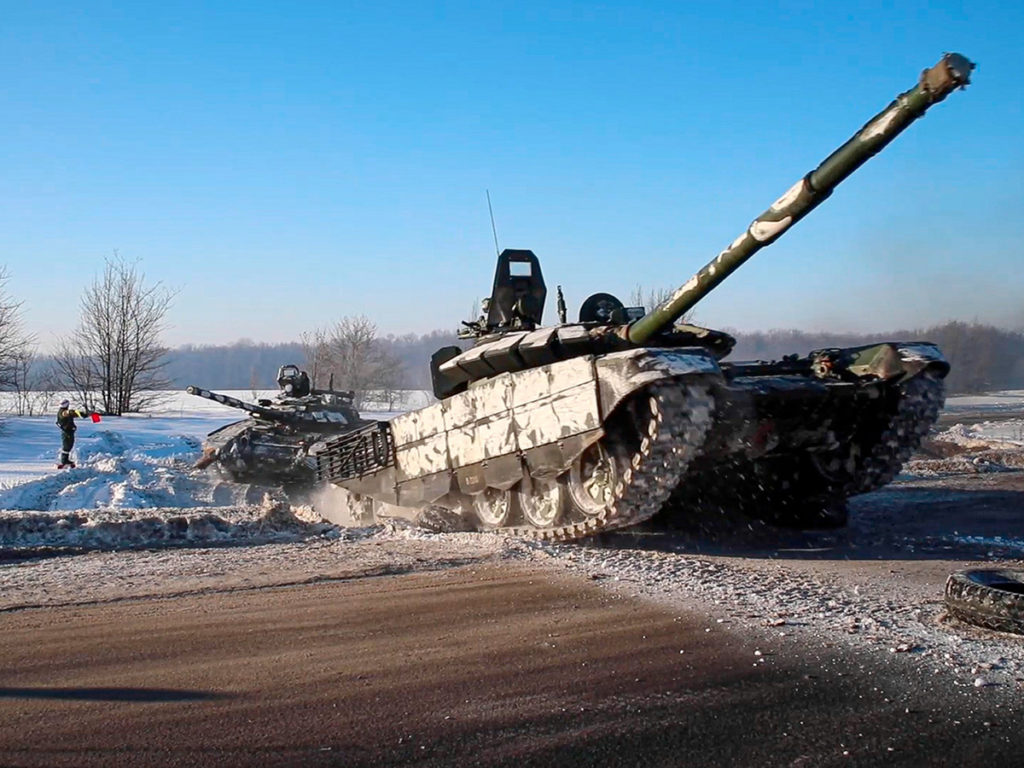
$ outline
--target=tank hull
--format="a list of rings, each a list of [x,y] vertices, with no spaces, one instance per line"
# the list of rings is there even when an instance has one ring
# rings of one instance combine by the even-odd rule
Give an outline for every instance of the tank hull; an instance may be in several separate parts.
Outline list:
[[[315,482],[315,469],[308,456],[309,449],[322,435],[281,429],[279,425],[263,423],[256,419],[244,419],[227,425],[209,434],[203,444],[203,456],[196,464],[197,468],[204,468],[215,463],[223,473],[236,482],[253,482],[272,485],[309,484]]]
[[[353,519],[398,515],[423,524],[439,518],[469,529],[495,529],[544,539],[569,540],[635,524],[654,516],[670,502],[671,514],[686,515],[687,510],[730,503],[726,492],[750,476],[749,494],[755,496],[762,469],[797,461],[801,470],[788,479],[808,490],[795,489],[784,507],[794,523],[798,507],[834,504],[888,481],[868,459],[921,381],[931,382],[933,407],[900,427],[908,436],[897,452],[904,460],[935,421],[941,401],[941,380],[949,368],[934,345],[893,343],[853,349],[828,350],[778,363],[722,363],[702,348],[641,348],[603,355],[586,355],[544,366],[500,374],[427,408],[408,413],[374,429],[389,436],[371,463],[356,467],[343,462],[356,443],[350,435],[314,447],[319,476],[352,493]],[[605,451],[614,479],[604,504],[577,503],[587,485],[586,464],[595,451]],[[536,513],[537,485],[548,498],[546,515]],[[799,476],[812,470],[831,474],[827,483]],[[636,483],[646,483],[645,492],[621,504]],[[842,452],[851,444],[859,446],[856,457]]]
[[[278,485],[309,485],[315,481],[315,464],[308,454],[313,445],[329,436],[360,429],[366,423],[351,404],[351,393],[308,389],[308,377],[303,396],[292,396],[283,392],[275,399],[248,403],[234,397],[190,385],[186,391],[190,394],[251,413],[250,417],[226,425],[209,433],[202,447],[202,455],[194,466],[199,469],[215,466],[233,481]],[[298,371],[297,366],[283,366],[282,371],[288,368]]]

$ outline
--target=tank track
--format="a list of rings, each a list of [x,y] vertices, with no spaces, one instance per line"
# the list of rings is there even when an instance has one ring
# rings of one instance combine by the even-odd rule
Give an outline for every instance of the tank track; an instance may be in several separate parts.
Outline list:
[[[604,438],[611,454],[628,461],[614,488],[615,500],[598,514],[586,516],[574,511],[575,518],[548,528],[528,526],[510,526],[491,529],[496,532],[547,541],[569,541],[636,524],[651,518],[660,510],[694,458],[699,455],[713,420],[714,402],[709,385],[677,381],[652,385],[633,398],[632,402],[647,400],[650,406],[650,417],[645,434],[634,451],[621,442],[621,438],[614,434]]]
[[[693,523],[710,514],[719,517],[737,512],[780,525],[807,527],[834,527],[846,523],[846,498],[875,490],[891,482],[936,422],[944,400],[944,382],[931,374],[922,374],[902,384],[893,411],[873,440],[853,444],[845,457],[835,457],[837,467],[830,471],[822,469],[804,455],[783,456],[751,463],[740,462],[726,467],[710,465],[692,473],[678,489],[672,501],[673,518],[694,518]]]
[[[918,448],[937,420],[944,403],[944,381],[925,372],[901,385],[901,395],[895,413],[852,480],[843,487],[842,492],[847,496],[870,492],[890,483],[899,472],[903,465]]]

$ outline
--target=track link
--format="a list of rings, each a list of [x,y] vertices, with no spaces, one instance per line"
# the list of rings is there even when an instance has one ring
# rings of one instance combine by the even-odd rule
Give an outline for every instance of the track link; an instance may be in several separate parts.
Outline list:
[[[680,515],[692,518],[713,513],[717,521],[722,514],[741,513],[781,525],[807,527],[833,527],[844,524],[846,519],[845,498],[875,490],[892,481],[935,423],[944,400],[944,384],[941,379],[926,373],[913,378],[901,385],[888,417],[882,416],[874,438],[850,443],[844,453],[832,456],[833,468],[823,470],[805,454],[792,453],[750,463],[741,462],[701,468],[680,487],[674,500]]]
[[[709,384],[676,380],[650,386],[632,397],[629,402],[650,404],[650,417],[637,449],[628,449],[621,435],[611,433],[602,438],[611,455],[619,457],[622,469],[614,490],[614,500],[597,514],[589,516],[577,515],[564,523],[547,528],[528,526],[510,526],[492,530],[521,537],[552,541],[569,541],[636,524],[651,518],[660,510],[694,458],[700,453],[713,419],[714,401]]]
[[[901,387],[901,394],[894,414],[878,439],[870,448],[866,457],[854,476],[841,490],[844,495],[855,495],[876,490],[892,481],[905,463],[919,446],[937,420],[944,403],[944,381],[927,372],[905,382]]]

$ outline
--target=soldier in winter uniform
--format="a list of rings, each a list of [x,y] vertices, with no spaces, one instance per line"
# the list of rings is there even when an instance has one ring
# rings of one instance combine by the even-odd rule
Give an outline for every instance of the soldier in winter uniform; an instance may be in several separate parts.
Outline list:
[[[77,465],[71,461],[70,453],[74,445],[76,428],[75,417],[85,417],[91,415],[87,411],[70,408],[69,400],[63,400],[60,405],[56,419],[57,424],[61,430],[62,442],[59,462],[57,466],[58,470],[66,467],[73,468]],[[93,421],[99,421],[95,417]]]

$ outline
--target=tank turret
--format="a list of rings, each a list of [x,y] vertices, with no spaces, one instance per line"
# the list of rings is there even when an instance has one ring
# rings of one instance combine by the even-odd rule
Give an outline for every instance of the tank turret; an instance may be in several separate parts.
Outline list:
[[[461,336],[474,342],[470,348],[446,347],[434,354],[430,365],[437,403],[367,429],[327,440],[314,447],[319,476],[349,491],[354,509],[420,520],[455,519],[468,526],[564,541],[649,520],[665,507],[682,516],[703,508],[749,514],[792,525],[836,525],[845,520],[845,499],[888,483],[933,424],[943,401],[943,379],[950,366],[931,343],[898,341],[790,355],[779,361],[727,361],[734,340],[726,333],[676,323],[681,316],[734,270],[822,202],[836,186],[934,104],[968,83],[973,64],[959,54],[949,54],[754,220],[734,242],[649,314],[601,292],[584,301],[577,323],[566,322],[559,289],[559,324],[542,325],[546,289],[536,254],[522,249],[499,253],[491,295],[479,320],[465,324]]]

